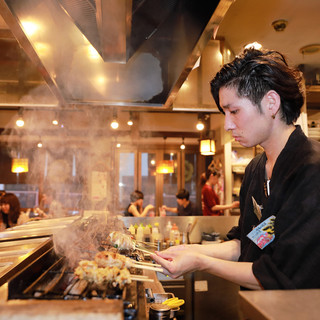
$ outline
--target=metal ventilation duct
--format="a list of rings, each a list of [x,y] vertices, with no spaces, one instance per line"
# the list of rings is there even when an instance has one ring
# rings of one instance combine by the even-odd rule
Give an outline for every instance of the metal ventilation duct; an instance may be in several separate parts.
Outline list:
[[[2,16],[25,51],[38,68],[54,94],[62,105],[69,104],[135,106],[170,107],[177,92],[212,35],[215,24],[220,21],[232,1],[181,0],[14,0],[0,0],[0,9]]]

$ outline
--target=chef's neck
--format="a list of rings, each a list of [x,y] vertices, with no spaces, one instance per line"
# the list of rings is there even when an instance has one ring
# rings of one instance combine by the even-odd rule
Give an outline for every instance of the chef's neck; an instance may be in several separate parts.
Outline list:
[[[265,143],[260,145],[263,147],[266,154],[267,159],[266,168],[269,179],[272,175],[273,168],[279,155],[285,146],[290,136],[295,129],[295,125],[284,125],[282,126],[278,126],[276,130],[274,130],[270,137]]]

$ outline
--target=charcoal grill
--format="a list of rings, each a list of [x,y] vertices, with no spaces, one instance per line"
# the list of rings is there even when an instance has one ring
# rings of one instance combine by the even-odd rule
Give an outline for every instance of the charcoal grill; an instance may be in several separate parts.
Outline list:
[[[98,288],[84,280],[77,279],[74,275],[73,270],[68,267],[65,257],[59,257],[54,251],[52,239],[50,239],[51,245],[47,250],[34,260],[22,270],[12,279],[8,282],[8,300],[24,299],[57,300],[86,300],[90,299],[101,300],[111,300],[115,299],[123,301],[124,318],[128,320],[136,318],[138,307],[138,285],[136,281],[126,285],[123,289],[109,285],[102,289]]]

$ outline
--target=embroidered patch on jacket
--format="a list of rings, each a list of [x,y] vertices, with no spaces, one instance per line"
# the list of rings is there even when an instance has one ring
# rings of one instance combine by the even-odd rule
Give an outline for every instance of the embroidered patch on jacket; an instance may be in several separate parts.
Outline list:
[[[247,236],[250,239],[261,249],[265,248],[268,245],[273,241],[275,237],[274,230],[274,226],[275,218],[277,218],[273,215],[267,219],[262,222],[251,231]]]
[[[252,195],[253,208],[254,212],[260,222],[261,216],[262,218],[262,214],[261,212],[263,208],[262,204],[261,206],[259,205],[258,204]]]

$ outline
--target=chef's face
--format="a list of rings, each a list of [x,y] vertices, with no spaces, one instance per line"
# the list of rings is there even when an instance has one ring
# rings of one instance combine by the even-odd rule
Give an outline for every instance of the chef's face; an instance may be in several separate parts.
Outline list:
[[[10,210],[10,204],[6,203],[2,203],[1,205],[1,209],[3,213],[8,214],[9,214]]]
[[[231,131],[233,138],[243,146],[248,147],[252,147],[259,144],[263,146],[263,143],[268,139],[270,132],[270,123],[272,119],[270,115],[265,113],[266,105],[266,95],[261,102],[261,107],[262,113],[258,108],[258,106],[254,105],[250,100],[244,97],[239,97],[235,88],[230,88],[222,87],[219,92],[219,96],[220,104],[225,113],[225,130]]]

